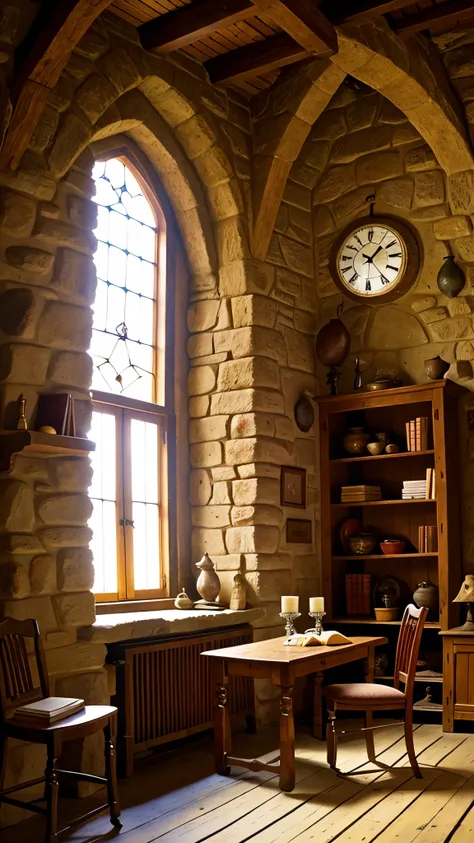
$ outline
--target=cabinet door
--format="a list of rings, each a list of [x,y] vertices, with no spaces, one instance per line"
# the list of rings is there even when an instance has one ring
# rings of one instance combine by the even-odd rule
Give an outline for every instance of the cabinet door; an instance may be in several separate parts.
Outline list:
[[[474,641],[467,643],[454,643],[454,668],[455,682],[454,695],[455,703],[454,707],[455,713],[455,717],[461,719],[474,719]]]

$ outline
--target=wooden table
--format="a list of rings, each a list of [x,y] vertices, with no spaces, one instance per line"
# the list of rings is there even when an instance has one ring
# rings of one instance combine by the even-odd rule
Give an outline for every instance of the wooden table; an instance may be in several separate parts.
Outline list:
[[[214,715],[214,749],[216,772],[229,776],[231,765],[241,766],[254,771],[279,772],[281,790],[292,791],[295,785],[295,758],[294,743],[293,690],[296,679],[309,675],[315,674],[315,709],[316,727],[322,726],[321,684],[324,670],[361,659],[365,659],[365,677],[368,682],[374,682],[374,651],[376,647],[387,643],[387,639],[382,637],[353,636],[351,644],[329,647],[309,647],[305,648],[284,646],[285,637],[203,652],[202,656],[211,658],[211,674],[216,693]],[[272,764],[233,756],[231,752],[230,722],[227,709],[228,693],[228,681],[230,676],[242,676],[269,680],[280,689],[280,752],[279,763]]]
[[[474,632],[460,627],[439,632],[443,639],[443,731],[448,732],[454,731],[455,721],[474,721]]]

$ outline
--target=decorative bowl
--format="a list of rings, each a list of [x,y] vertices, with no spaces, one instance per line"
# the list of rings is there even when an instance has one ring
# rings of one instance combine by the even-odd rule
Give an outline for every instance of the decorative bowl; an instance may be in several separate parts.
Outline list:
[[[376,538],[372,534],[360,533],[360,534],[349,538],[348,543],[349,547],[353,554],[358,555],[367,555],[372,552],[376,545]]]
[[[403,554],[406,546],[406,542],[399,540],[384,540],[380,545],[382,552],[389,555],[398,554]]]
[[[362,520],[357,518],[350,518],[344,520],[340,528],[340,540],[344,553],[350,554],[349,540],[350,538],[360,534],[363,528]]]
[[[399,607],[375,607],[374,611],[375,613],[376,620],[385,622],[390,621],[394,621],[399,619],[400,609]]]
[[[389,389],[398,387],[400,384],[400,380],[382,379],[373,382],[366,385],[366,389],[370,391],[375,391]]]
[[[385,442],[379,441],[375,442],[369,442],[367,445],[367,449],[372,456],[381,455],[385,450]]]

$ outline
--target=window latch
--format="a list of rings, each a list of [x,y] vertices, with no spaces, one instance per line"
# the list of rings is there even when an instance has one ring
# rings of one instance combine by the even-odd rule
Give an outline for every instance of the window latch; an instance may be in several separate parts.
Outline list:
[[[134,527],[134,522],[133,520],[125,519],[121,518],[119,521],[119,525],[122,527],[131,526],[133,529]]]

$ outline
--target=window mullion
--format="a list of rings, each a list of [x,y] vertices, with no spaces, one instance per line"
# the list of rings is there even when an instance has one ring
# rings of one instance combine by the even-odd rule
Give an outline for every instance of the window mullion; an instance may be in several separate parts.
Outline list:
[[[119,599],[127,599],[126,565],[125,526],[124,528],[125,510],[124,477],[125,470],[124,465],[124,414],[123,410],[116,411],[117,427],[117,450],[116,457],[117,469],[116,471],[117,485],[117,566]]]
[[[133,541],[133,513],[132,490],[132,470],[131,461],[132,457],[131,438],[131,413],[125,409],[123,412],[123,509],[126,525],[123,530],[124,534],[125,560],[125,572],[126,594],[127,599],[131,599],[135,598],[134,576]]]

